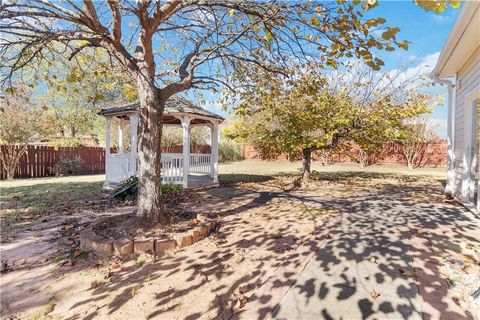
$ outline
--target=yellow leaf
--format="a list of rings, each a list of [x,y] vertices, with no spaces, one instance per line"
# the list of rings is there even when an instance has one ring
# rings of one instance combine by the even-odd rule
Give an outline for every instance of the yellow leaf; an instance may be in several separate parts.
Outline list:
[[[233,17],[235,10],[234,9],[230,9],[229,13],[231,17],[232,15]]]
[[[376,292],[376,291],[374,288],[371,293],[371,297],[375,300],[376,300],[380,297],[380,293]]]
[[[449,3],[451,7],[455,9],[459,8],[462,2],[461,0],[450,0]]]

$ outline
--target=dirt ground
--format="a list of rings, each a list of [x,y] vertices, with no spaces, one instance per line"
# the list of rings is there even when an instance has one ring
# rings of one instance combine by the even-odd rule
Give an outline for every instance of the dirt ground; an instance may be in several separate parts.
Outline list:
[[[308,190],[285,191],[291,184],[292,176],[278,175],[281,171],[277,166],[275,175],[259,171],[257,161],[253,182],[238,183],[238,174],[234,182],[228,172],[235,164],[224,166],[225,173],[223,187],[196,191],[187,202],[182,204],[184,210],[219,213],[220,230],[202,241],[154,261],[149,256],[140,256],[135,259],[101,258],[85,253],[75,256],[75,237],[80,230],[100,217],[131,212],[135,207],[115,208],[101,213],[90,210],[64,215],[55,215],[50,219],[40,218],[19,232],[12,229],[2,236],[1,259],[7,262],[7,272],[1,273],[1,318],[22,319],[106,319],[226,319],[248,302],[248,296],[282,265],[298,263],[301,257],[295,256],[295,249],[318,228],[322,228],[329,219],[339,213],[337,209],[316,199],[340,199],[379,190],[385,186],[416,185],[420,191],[407,195],[416,201],[441,201],[441,183],[432,178],[373,172],[359,174],[354,170],[339,170],[321,173],[321,180],[312,182]],[[441,168],[434,173],[443,174]]]

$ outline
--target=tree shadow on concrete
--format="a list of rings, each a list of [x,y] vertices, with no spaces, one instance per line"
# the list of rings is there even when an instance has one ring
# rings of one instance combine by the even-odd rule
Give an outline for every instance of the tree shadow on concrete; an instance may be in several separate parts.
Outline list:
[[[465,319],[469,316],[445,296],[447,287],[438,284],[441,278],[438,262],[422,263],[438,254],[445,246],[456,251],[462,250],[455,241],[459,239],[478,243],[479,221],[461,208],[427,199],[419,200],[414,195],[422,194],[431,195],[439,191],[428,186],[401,185],[403,186],[386,185],[365,195],[341,200],[332,199],[323,203],[342,209],[347,213],[342,222],[330,230],[331,239],[320,249],[278,307],[274,310],[274,318],[283,319],[307,319],[311,318],[336,319],[368,319],[372,318],[429,319]],[[420,233],[429,240],[430,246],[412,246],[411,239]],[[427,281],[405,276],[402,270],[414,271],[416,277],[429,277]],[[431,232],[436,232],[436,236],[432,237]],[[412,263],[416,260],[421,263]]]

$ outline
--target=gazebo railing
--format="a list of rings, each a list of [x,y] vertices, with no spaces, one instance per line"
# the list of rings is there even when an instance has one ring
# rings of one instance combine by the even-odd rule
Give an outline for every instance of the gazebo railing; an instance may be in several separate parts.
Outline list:
[[[161,163],[162,167],[161,169],[162,179],[162,183],[183,183],[183,154],[162,154]]]
[[[137,157],[132,156],[128,153],[106,154],[106,178],[108,182],[118,183],[136,175],[137,169]],[[162,183],[169,183],[182,184],[184,172],[183,169],[184,166],[183,153],[164,153],[161,157],[161,167]],[[190,154],[189,173],[202,174],[211,174],[211,154]]]
[[[211,154],[190,154],[190,165],[189,172],[192,173],[202,173],[206,174],[210,173],[211,165]]]
[[[119,183],[132,176],[136,175],[136,157],[134,157],[129,154],[106,154],[106,175],[107,181]]]

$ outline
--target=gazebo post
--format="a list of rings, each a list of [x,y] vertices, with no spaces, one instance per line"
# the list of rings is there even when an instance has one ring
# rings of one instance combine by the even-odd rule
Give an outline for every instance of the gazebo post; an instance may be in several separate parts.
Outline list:
[[[211,170],[210,168],[211,174],[212,179],[213,177],[213,182],[216,183],[218,182],[218,152],[219,136],[218,123],[216,122],[212,122],[211,129]]]
[[[119,121],[118,130],[118,142],[119,148],[118,153],[120,154],[124,153],[124,122],[121,118]]]
[[[111,124],[111,117],[105,117],[105,167],[105,171],[106,179],[104,184],[104,188],[107,188],[110,180],[110,164],[111,166],[110,159],[110,144]]]
[[[111,125],[111,119],[110,117],[106,117],[106,122],[105,127],[106,133],[105,148],[106,155],[109,155],[110,153],[110,143]]]
[[[189,130],[191,118],[187,116],[182,116],[181,118],[181,122],[183,133],[183,185],[186,189],[188,186],[188,177],[190,165],[190,130]]]

